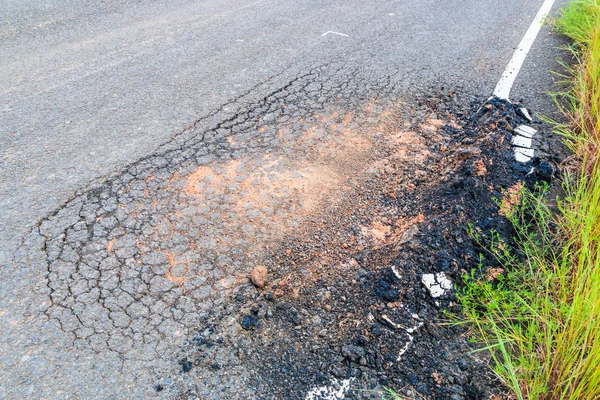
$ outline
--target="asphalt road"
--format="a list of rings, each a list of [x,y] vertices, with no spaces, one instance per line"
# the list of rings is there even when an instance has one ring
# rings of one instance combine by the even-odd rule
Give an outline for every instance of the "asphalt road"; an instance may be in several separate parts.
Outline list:
[[[49,311],[29,308],[42,302],[31,289],[45,279],[48,245],[60,234],[60,211],[45,222],[52,227],[42,233],[46,254],[41,254],[41,238],[21,240],[39,221],[63,209],[67,220],[83,211],[68,211],[93,200],[75,192],[94,182],[109,182],[115,193],[127,182],[121,171],[129,165],[190,146],[211,138],[206,132],[225,137],[218,129],[226,120],[267,121],[294,115],[259,106],[280,93],[304,96],[297,116],[309,118],[314,110],[326,108],[338,98],[368,100],[392,85],[391,95],[407,99],[428,97],[435,90],[458,91],[466,101],[488,97],[542,1],[528,1],[419,1],[244,1],[240,0],[190,1],[23,1],[9,0],[0,5],[0,183],[0,261],[2,268],[0,287],[1,345],[0,398],[61,398],[70,393],[78,398],[119,397],[144,397],[147,389],[138,382],[153,380],[147,366],[160,363],[153,358],[128,356],[125,365],[119,352],[78,353],[64,329],[42,324],[40,315]],[[559,40],[544,30],[516,83],[515,94],[540,112],[551,112],[550,103],[539,94],[550,88]],[[253,152],[252,138],[241,136],[240,153]],[[178,160],[171,173],[183,165]]]

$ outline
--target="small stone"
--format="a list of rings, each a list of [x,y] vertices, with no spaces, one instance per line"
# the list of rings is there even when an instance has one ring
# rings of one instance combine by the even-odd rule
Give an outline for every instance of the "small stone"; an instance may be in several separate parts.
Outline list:
[[[295,308],[291,308],[290,311],[290,322],[292,322],[295,326],[299,326],[301,325],[301,321],[297,311]]]
[[[267,277],[267,271],[266,267],[262,266],[257,266],[251,271],[250,276],[250,278],[252,282],[255,286],[259,288],[263,288],[265,286]]]
[[[351,345],[346,346],[342,347],[342,355],[347,358],[354,362],[358,362],[361,357],[364,357],[365,353],[365,351],[363,347]]]
[[[259,321],[257,316],[250,314],[248,314],[243,317],[240,323],[243,329],[248,330],[250,330],[254,328],[258,322]]]
[[[336,366],[331,369],[331,373],[338,378],[343,378],[347,375],[346,374],[345,370],[341,367]]]
[[[536,170],[538,176],[543,180],[550,182],[554,177],[555,173],[554,168],[552,164],[546,161],[541,161],[539,165]]]
[[[273,308],[269,306],[270,307],[267,307],[266,315],[266,319],[270,320],[274,317],[275,313],[274,309]]]
[[[460,158],[465,159],[469,159],[473,157],[478,156],[481,152],[480,148],[474,147],[465,147],[457,150],[457,154]]]
[[[186,373],[190,371],[192,368],[192,362],[186,359],[182,361],[181,360],[179,364],[181,365],[182,372]]]
[[[329,312],[332,310],[332,306],[328,304],[326,304],[325,306],[324,304],[324,309]]]
[[[257,316],[259,319],[263,319],[266,317],[267,313],[267,307],[263,305],[263,306],[260,307],[257,312]]]

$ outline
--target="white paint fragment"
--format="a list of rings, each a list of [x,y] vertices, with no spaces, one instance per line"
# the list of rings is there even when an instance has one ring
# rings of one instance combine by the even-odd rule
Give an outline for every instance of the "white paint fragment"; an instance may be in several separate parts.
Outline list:
[[[352,377],[348,379],[340,380],[334,378],[331,384],[327,386],[323,386],[314,388],[307,393],[304,399],[307,400],[334,400],[343,399],[350,388],[351,383],[356,379]]]
[[[407,328],[406,331],[410,334],[418,330],[424,324],[423,322],[419,322],[415,327],[411,328]]]
[[[525,155],[531,158],[534,156],[534,151],[533,149],[529,149],[517,147],[514,148],[515,154],[520,153]]]
[[[525,163],[529,162],[534,155],[534,150],[530,149],[515,147],[514,150],[515,157],[516,161],[523,163]]]
[[[533,139],[518,135],[516,135],[512,137],[511,144],[514,146],[516,146],[524,148],[531,148],[532,146],[532,140]]]
[[[453,285],[451,279],[447,278],[444,272],[440,272],[433,274],[424,274],[422,277],[422,283],[430,293],[432,297],[437,298],[442,296],[452,289]]]
[[[396,329],[400,329],[406,331],[409,338],[408,342],[400,349],[397,359],[397,361],[400,361],[403,354],[405,354],[414,340],[414,338],[412,334],[425,324],[421,320],[417,324],[417,325],[411,328],[407,328],[399,324],[393,322],[388,316],[384,314],[380,318],[388,323],[388,324]],[[410,315],[416,320],[420,320],[419,315],[414,313]]]
[[[403,354],[405,354],[414,340],[414,337],[410,334],[408,334],[409,338],[409,341],[401,348],[398,356],[396,362],[400,361]]]
[[[417,325],[411,328],[407,328],[405,329],[409,338],[409,340],[401,349],[397,358],[397,361],[400,361],[402,356],[407,351],[414,340],[414,338],[412,334],[413,333],[419,329],[420,327],[424,325],[424,322],[420,321],[419,321]],[[418,320],[420,317],[416,314],[412,314],[412,317]]]
[[[406,329],[402,326],[393,322],[386,314],[382,315],[381,319],[385,321],[389,324],[396,329],[404,329],[402,330]]]
[[[515,158],[517,162],[522,163],[528,163],[531,159],[531,157],[521,153],[515,152]]]
[[[540,30],[544,20],[549,13],[555,1],[556,0],[545,0],[524,36],[519,44],[507,66],[493,93],[497,97],[503,99],[508,99],[510,92],[515,80],[532,45]]]
[[[394,265],[393,267],[392,265],[391,269],[395,276],[400,280],[402,279],[402,277]]]
[[[537,132],[537,130],[533,128],[526,125],[518,125],[514,130],[514,132],[522,136],[529,137],[527,138],[532,138]]]
[[[341,36],[348,37],[349,35],[343,33],[332,31],[328,31],[321,35],[324,36],[325,36],[329,34],[333,34]]]
[[[518,110],[521,116],[525,118],[526,119],[531,122],[533,120],[528,111],[525,107],[520,107]]]

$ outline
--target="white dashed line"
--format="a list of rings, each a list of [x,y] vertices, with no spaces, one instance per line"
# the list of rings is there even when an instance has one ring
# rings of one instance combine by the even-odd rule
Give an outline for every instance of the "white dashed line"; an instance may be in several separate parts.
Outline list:
[[[555,1],[556,0],[545,0],[518,47],[515,51],[495,89],[493,93],[497,98],[508,100],[513,84],[532,45],[540,30],[544,20],[549,13]]]

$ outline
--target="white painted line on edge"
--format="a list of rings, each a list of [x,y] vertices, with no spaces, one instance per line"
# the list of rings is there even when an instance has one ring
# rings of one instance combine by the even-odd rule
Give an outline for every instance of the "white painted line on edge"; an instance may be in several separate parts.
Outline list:
[[[528,156],[519,152],[516,152],[515,150],[515,158],[517,162],[522,163],[526,163],[530,161],[531,159],[532,158]]]
[[[347,37],[349,37],[350,36],[346,34],[333,31],[328,31],[321,35],[324,36],[325,36],[329,34],[333,34],[342,36]]]
[[[511,144],[518,147],[525,148],[531,148],[532,146],[532,139],[524,136],[516,135],[512,137]]]
[[[529,137],[527,138],[532,138],[537,132],[537,130],[531,127],[524,125],[518,125],[514,130],[514,132],[522,136]]]
[[[514,150],[515,156],[518,154],[522,154],[531,158],[534,156],[534,149],[530,149],[515,147]]]
[[[497,98],[508,100],[511,89],[525,59],[532,45],[540,30],[544,20],[549,13],[555,1],[556,0],[545,0],[518,47],[515,51],[496,87],[493,93]]]

